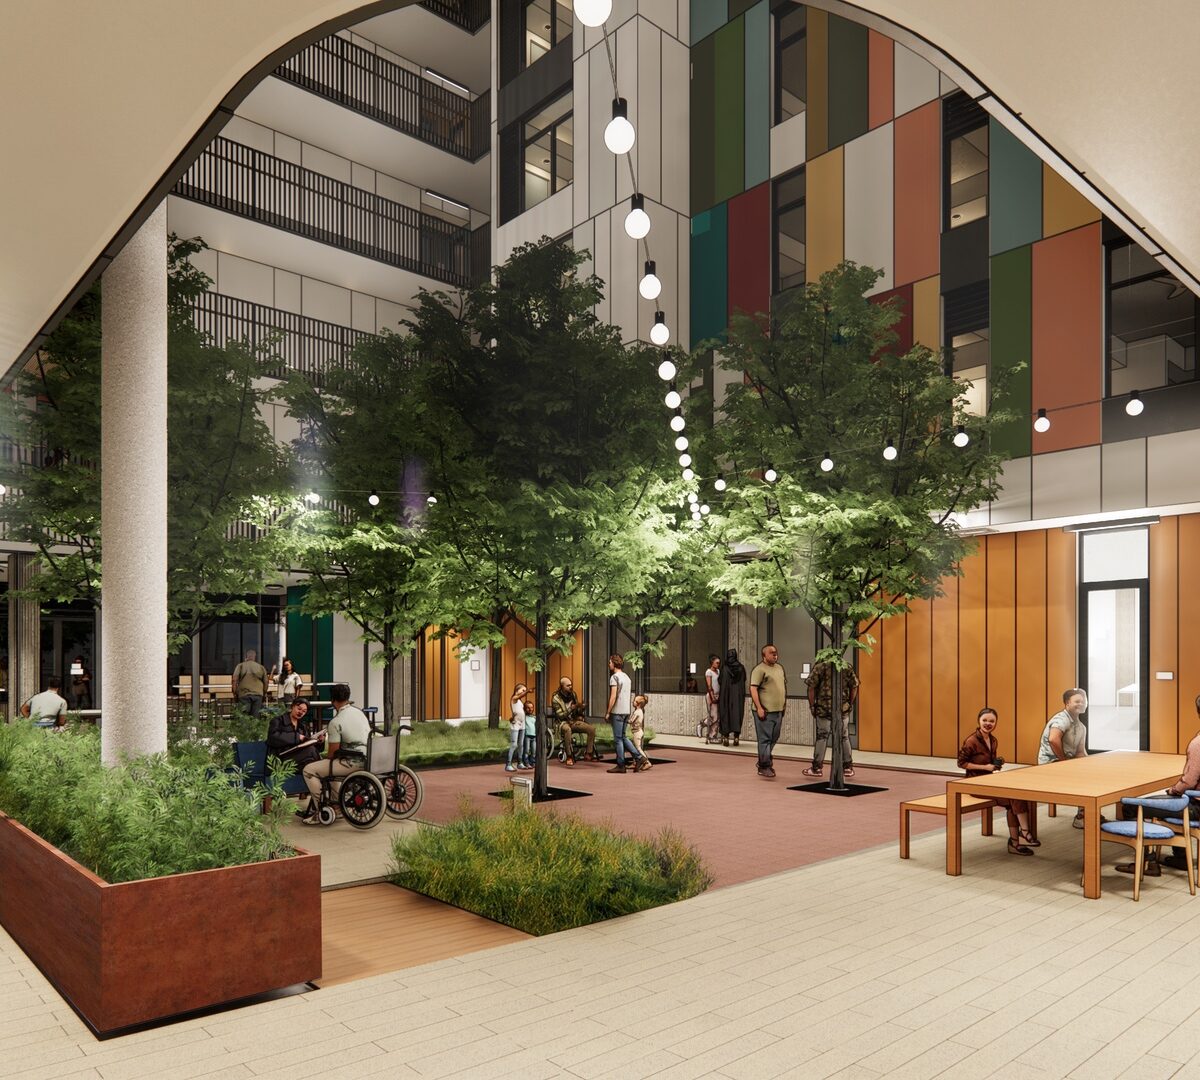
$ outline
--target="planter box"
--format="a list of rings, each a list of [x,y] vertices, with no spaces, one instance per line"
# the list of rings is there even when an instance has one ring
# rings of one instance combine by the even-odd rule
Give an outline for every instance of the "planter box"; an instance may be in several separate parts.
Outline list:
[[[0,923],[98,1036],[319,978],[322,970],[320,856],[304,852],[292,858],[116,884],[105,882],[11,818],[0,813]],[[312,928],[298,934],[297,924]]]

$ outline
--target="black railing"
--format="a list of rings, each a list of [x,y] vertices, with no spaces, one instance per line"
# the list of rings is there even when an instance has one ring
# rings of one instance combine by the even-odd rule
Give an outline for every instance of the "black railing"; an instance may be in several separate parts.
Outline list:
[[[490,0],[422,0],[421,6],[435,14],[474,34],[490,20]]]
[[[434,279],[457,287],[471,284],[472,241],[470,228],[451,224],[420,211],[220,136],[214,139],[172,190],[175,195]]]
[[[192,301],[193,318],[197,327],[221,348],[231,342],[244,342],[254,349],[269,349],[280,363],[268,373],[273,377],[282,379],[290,372],[299,372],[319,388],[323,387],[327,371],[345,366],[355,346],[375,334],[210,291],[202,293]]]
[[[486,92],[473,101],[337,35],[311,45],[276,69],[275,75],[315,94],[469,161],[476,161],[490,149],[490,92]]]

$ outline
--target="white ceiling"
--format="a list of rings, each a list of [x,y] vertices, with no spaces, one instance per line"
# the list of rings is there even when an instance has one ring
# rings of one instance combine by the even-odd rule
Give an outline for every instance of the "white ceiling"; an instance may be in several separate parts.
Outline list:
[[[361,0],[209,0],[204,5],[125,0],[115,3],[41,0],[0,7],[0,370],[16,360],[95,265],[118,250],[122,231],[142,205],[170,179],[175,162],[248,73],[314,27],[329,30],[403,5],[403,0],[364,5]],[[1200,276],[1200,201],[1192,196],[1200,165],[1200,19],[1191,0],[1136,4],[1120,0],[863,0],[857,5],[821,0],[821,5],[881,27],[931,57],[944,53],[943,65],[961,86],[996,95],[984,104],[1003,115],[1009,109],[1026,139],[1043,139],[1063,172],[1081,170],[1086,184],[1164,249],[1188,278]],[[402,42],[382,43],[404,55]],[[618,0],[618,14],[634,0]]]

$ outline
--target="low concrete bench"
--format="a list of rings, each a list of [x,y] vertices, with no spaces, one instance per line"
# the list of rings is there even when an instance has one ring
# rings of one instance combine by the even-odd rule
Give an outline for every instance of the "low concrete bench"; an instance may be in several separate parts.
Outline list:
[[[910,814],[916,812],[947,817],[947,796],[943,794],[900,803],[899,807],[900,815],[900,858],[908,860],[910,852]],[[968,795],[962,795],[962,813],[981,811],[981,834],[985,836],[993,836],[993,808],[997,805],[994,800]]]

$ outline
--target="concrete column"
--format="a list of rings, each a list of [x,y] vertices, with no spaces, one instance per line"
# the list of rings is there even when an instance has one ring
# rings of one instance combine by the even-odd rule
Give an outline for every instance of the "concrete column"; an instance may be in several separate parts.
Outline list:
[[[42,689],[40,682],[40,606],[33,601],[16,597],[14,592],[28,587],[39,568],[35,555],[24,553],[13,553],[8,556],[7,577],[9,588],[8,611],[8,680],[7,703],[9,719],[15,718],[22,703]]]
[[[102,756],[105,763],[166,750],[167,588],[167,350],[166,205],[164,201],[105,271],[102,281],[101,464],[101,511],[103,544],[102,631],[104,682],[102,696]]]

